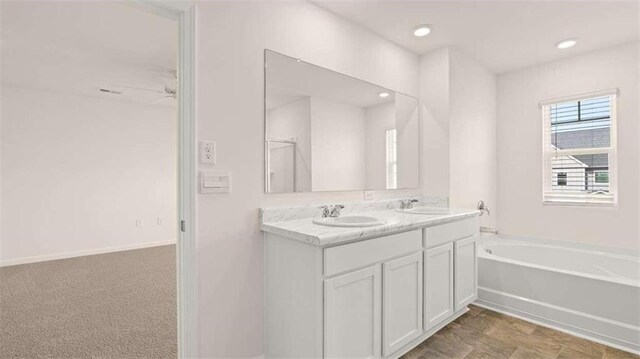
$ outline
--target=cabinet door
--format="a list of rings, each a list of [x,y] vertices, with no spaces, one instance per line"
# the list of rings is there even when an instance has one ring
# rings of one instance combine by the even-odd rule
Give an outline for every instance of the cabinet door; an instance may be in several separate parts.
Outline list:
[[[426,250],[424,258],[425,296],[425,331],[430,329],[450,316],[454,313],[454,246],[452,242],[447,244]]]
[[[405,345],[421,335],[422,331],[423,309],[422,297],[423,293],[423,283],[422,252],[383,263],[383,356],[388,356]]]
[[[454,262],[455,290],[455,310],[457,311],[462,309],[472,302],[477,299],[477,245],[478,235],[465,239],[459,240],[455,242],[455,258]]]
[[[371,267],[356,271],[333,278],[325,280],[324,286],[325,298],[325,326],[324,331],[325,343],[324,358],[379,358],[381,349],[381,272],[380,265]]]

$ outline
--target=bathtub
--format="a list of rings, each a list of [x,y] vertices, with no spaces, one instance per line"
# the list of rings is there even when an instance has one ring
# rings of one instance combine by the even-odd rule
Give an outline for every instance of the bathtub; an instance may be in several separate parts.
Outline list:
[[[640,353],[640,259],[636,253],[630,255],[625,251],[560,242],[494,235],[481,238],[478,256],[478,305],[611,346],[638,354]]]

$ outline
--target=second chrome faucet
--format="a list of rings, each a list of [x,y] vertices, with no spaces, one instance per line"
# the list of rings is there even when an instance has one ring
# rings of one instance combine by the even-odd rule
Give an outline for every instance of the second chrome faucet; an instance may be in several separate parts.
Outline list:
[[[325,205],[318,207],[318,208],[323,210],[322,215],[323,218],[332,217],[332,218],[339,217],[342,209],[344,208],[344,205],[337,204],[335,205],[331,205],[329,206]]]
[[[401,200],[400,203],[400,209],[412,209],[415,203],[419,202],[418,199],[408,199],[404,200]]]

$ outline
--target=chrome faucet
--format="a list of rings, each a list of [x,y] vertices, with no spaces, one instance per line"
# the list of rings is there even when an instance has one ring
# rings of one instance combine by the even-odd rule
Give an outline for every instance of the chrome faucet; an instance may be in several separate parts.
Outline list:
[[[416,199],[409,199],[405,200],[401,200],[400,203],[400,209],[412,209],[415,203],[420,202]]]
[[[344,205],[342,205],[338,204],[331,207],[330,213],[329,216],[334,218],[340,216],[341,211],[344,207]]]
[[[320,209],[322,209],[322,218],[326,218],[329,217],[330,213],[330,210],[328,206],[325,205],[317,207]]]
[[[481,216],[485,213],[487,213],[487,215],[490,215],[490,211],[488,207],[485,204],[483,200],[480,200],[477,205],[477,208],[480,212],[480,216]]]
[[[333,205],[329,206],[325,205],[317,207],[322,210],[322,217],[325,218],[329,217],[334,218],[339,217],[341,211],[344,207],[344,205],[336,204],[338,205]]]

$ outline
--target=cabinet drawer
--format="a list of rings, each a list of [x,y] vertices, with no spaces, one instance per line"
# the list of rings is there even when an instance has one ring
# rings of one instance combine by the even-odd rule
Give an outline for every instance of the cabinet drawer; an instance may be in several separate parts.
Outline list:
[[[475,235],[479,232],[479,219],[477,216],[471,218],[435,226],[426,228],[424,229],[425,247],[429,248]]]
[[[421,229],[372,239],[349,244],[324,249],[324,274],[327,276],[343,272],[404,254],[409,252],[421,250],[422,246],[422,236]]]

